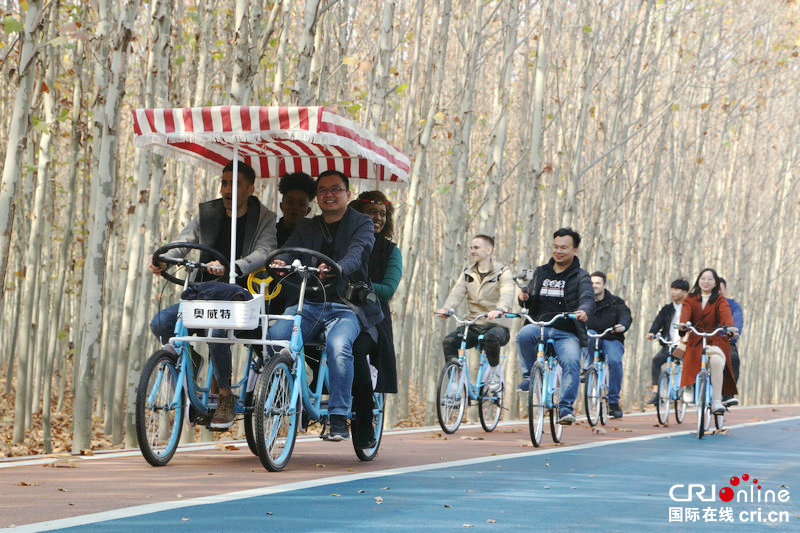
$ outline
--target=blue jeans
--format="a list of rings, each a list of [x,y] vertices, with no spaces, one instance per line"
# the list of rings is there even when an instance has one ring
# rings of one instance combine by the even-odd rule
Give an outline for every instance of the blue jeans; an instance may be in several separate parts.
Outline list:
[[[547,326],[544,331],[546,339],[553,339],[558,362],[562,369],[562,374],[560,390],[559,414],[562,416],[573,411],[572,405],[576,399],[580,380],[581,354],[581,347],[578,338],[572,333]],[[528,324],[521,329],[517,337],[516,341],[524,378],[529,379],[530,371],[536,361],[538,336],[541,327]]]
[[[350,407],[353,377],[353,345],[361,330],[358,319],[353,311],[345,304],[335,303],[307,302],[303,306],[301,332],[304,340],[315,339],[324,328],[326,336],[327,367],[329,374],[329,392],[328,413],[334,415],[347,415]],[[268,338],[275,340],[290,340],[293,324],[291,320],[279,320],[270,327]],[[292,315],[296,313],[297,306],[290,306],[283,314]]]
[[[213,364],[214,374],[219,388],[230,388],[232,369],[231,344],[209,343],[209,357]],[[158,311],[151,321],[150,326],[152,333],[164,344],[168,343],[169,339],[174,336],[174,332],[177,319],[179,304],[174,304]],[[212,337],[227,337],[227,330],[212,330]]]
[[[605,354],[609,376],[609,381],[608,400],[609,404],[618,404],[623,375],[622,357],[624,353],[624,345],[621,341],[609,339],[600,339],[601,347]],[[593,363],[594,353],[594,339],[590,339],[590,346],[583,348],[582,357],[582,368],[588,368]],[[596,333],[593,329],[589,331]]]
[[[602,347],[605,353],[609,374],[609,383],[608,400],[609,404],[618,404],[623,376],[623,370],[622,359],[624,352],[624,347],[623,343],[617,340],[601,339]]]

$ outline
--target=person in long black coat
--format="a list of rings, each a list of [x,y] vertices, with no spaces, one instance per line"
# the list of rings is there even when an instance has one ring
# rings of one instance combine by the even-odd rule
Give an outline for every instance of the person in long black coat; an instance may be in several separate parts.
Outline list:
[[[396,290],[402,275],[402,258],[400,250],[392,240],[394,207],[381,191],[367,191],[359,195],[357,199],[350,203],[350,207],[366,214],[372,218],[375,235],[375,242],[369,261],[369,277],[375,292],[380,302],[384,319],[374,327],[361,332],[354,345],[354,363],[353,404],[355,413],[353,437],[360,448],[370,448],[374,446],[374,430],[372,413],[374,409],[373,391],[385,393],[397,393],[396,359],[393,341],[392,323],[389,302]],[[374,390],[370,364],[378,370]]]

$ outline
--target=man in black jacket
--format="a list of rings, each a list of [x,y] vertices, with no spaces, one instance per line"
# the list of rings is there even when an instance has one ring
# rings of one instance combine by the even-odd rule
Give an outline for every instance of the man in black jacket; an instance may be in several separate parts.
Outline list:
[[[305,248],[323,253],[338,263],[345,279],[323,278],[325,285],[324,292],[319,286],[307,287],[302,313],[302,339],[313,339],[324,329],[326,340],[326,352],[328,356],[329,386],[330,395],[328,405],[330,424],[328,440],[339,441],[349,438],[347,419],[351,398],[353,375],[353,344],[362,329],[377,336],[376,326],[384,318],[376,296],[356,306],[344,298],[347,281],[369,283],[368,262],[375,241],[372,218],[347,206],[350,199],[349,180],[342,172],[328,169],[317,178],[317,201],[322,214],[309,219],[300,219],[284,247]],[[278,320],[269,330],[270,337],[275,340],[291,338],[292,320]],[[331,264],[318,263],[310,257],[299,257],[302,263],[330,271]],[[272,264],[283,265],[295,258],[286,254]],[[297,309],[296,304],[286,309],[284,314],[293,315]]]
[[[671,283],[670,294],[672,301],[661,308],[653,322],[647,336],[647,340],[654,340],[657,334],[674,342],[679,340],[679,331],[672,326],[679,322],[683,301],[689,293],[689,282],[684,279],[676,279]],[[660,340],[661,348],[653,358],[651,370],[652,384],[652,397],[648,400],[647,404],[655,405],[657,401],[657,388],[661,367],[666,361],[669,354],[669,347]]]
[[[594,309],[594,298],[589,273],[581,267],[576,255],[581,241],[580,235],[570,228],[561,228],[554,233],[552,244],[552,257],[549,262],[536,268],[529,284],[519,295],[519,304],[528,310],[536,321],[550,321],[555,315],[565,312],[575,313],[577,320],[566,318],[561,319],[545,329],[545,337],[553,340],[562,374],[560,390],[559,415],[562,424],[569,425],[575,421],[572,405],[576,398],[579,384],[581,348],[587,344],[586,328],[585,324]],[[540,328],[529,323],[521,329],[516,340],[523,373],[523,380],[518,390],[528,392],[530,372],[536,360],[537,340]]]
[[[587,324],[587,328],[594,333],[602,332],[609,328],[614,327],[613,331],[607,334],[600,340],[601,346],[606,356],[609,372],[609,384],[608,397],[609,411],[612,418],[622,418],[623,414],[619,404],[619,396],[623,375],[622,359],[624,352],[624,332],[630,327],[632,320],[630,310],[622,298],[614,295],[606,289],[607,279],[605,273],[596,271],[590,275],[594,293],[595,309]],[[590,349],[595,345],[590,342]]]

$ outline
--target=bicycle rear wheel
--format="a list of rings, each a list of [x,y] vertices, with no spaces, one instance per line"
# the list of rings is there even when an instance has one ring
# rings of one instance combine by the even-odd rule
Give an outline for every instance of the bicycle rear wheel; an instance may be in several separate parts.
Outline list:
[[[707,371],[704,369],[698,373],[697,382],[697,430],[697,435],[700,440],[710,425],[709,414],[709,409],[707,395]]]
[[[683,398],[684,389],[682,386],[678,391],[677,395],[677,399],[675,399],[674,404],[675,417],[678,424],[682,423],[685,417],[687,405]]]
[[[358,458],[362,461],[370,461],[377,456],[382,437],[384,422],[385,403],[386,397],[385,393],[373,393],[375,407],[373,413],[374,435],[376,444],[371,448],[360,448],[356,443],[356,438],[352,439],[355,452]],[[351,427],[353,435],[355,436],[359,422],[357,417],[353,417],[351,421]]]
[[[177,356],[165,350],[158,350],[149,357],[142,371],[137,389],[135,417],[138,443],[142,454],[148,463],[154,466],[164,466],[170,461],[177,448],[182,430],[184,410],[183,395],[178,406],[171,405],[177,388],[181,388],[183,384],[178,382]]]
[[[255,425],[255,438],[258,455],[263,466],[270,471],[280,471],[287,465],[294,447],[300,414],[300,402],[302,401],[299,397],[295,405],[290,405],[294,380],[292,376],[293,358],[288,353],[279,353],[270,360],[260,377],[255,390],[255,403],[253,413]]]
[[[661,425],[666,425],[668,421],[670,405],[669,390],[670,375],[668,371],[664,370],[661,374],[659,380],[657,394],[657,401],[656,403],[658,420]]]
[[[530,385],[528,397],[528,406],[529,428],[532,442],[536,448],[541,445],[543,433],[544,406],[543,389],[543,374],[541,365],[537,362],[531,371],[530,376]]]
[[[502,388],[498,391],[488,391],[488,385],[482,385],[479,398],[479,416],[482,427],[487,432],[492,432],[497,426],[502,414],[504,394],[504,389]]]
[[[601,398],[597,370],[594,366],[590,366],[587,372],[584,393],[584,403],[588,424],[593,427],[599,423]]]
[[[467,393],[462,380],[462,368],[456,361],[449,361],[441,372],[437,388],[437,417],[440,425],[445,433],[452,434],[457,430],[461,423],[466,406],[467,398]]]

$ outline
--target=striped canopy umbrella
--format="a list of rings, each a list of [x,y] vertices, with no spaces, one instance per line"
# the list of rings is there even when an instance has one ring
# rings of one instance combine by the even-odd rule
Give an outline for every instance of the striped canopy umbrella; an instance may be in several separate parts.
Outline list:
[[[314,177],[326,170],[337,170],[352,178],[360,178],[399,184],[407,183],[410,166],[409,157],[381,138],[325,107],[272,107],[217,106],[200,108],[136,109],[133,113],[136,146],[191,162],[199,166],[218,171],[237,153],[239,159],[252,167],[259,178],[280,177],[287,173],[302,171]]]

